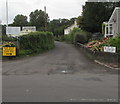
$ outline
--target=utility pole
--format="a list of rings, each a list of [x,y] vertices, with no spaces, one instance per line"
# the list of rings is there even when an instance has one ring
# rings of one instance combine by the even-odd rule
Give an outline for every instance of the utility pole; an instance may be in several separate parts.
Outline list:
[[[6,25],[8,28],[8,0],[6,0]]]
[[[46,10],[46,6],[44,6],[44,12],[45,24],[45,31],[47,31],[47,17]]]

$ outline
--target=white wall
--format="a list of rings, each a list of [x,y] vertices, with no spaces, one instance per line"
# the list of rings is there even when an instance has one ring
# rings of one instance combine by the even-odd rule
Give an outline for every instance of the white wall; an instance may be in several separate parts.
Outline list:
[[[75,21],[73,25],[72,25],[66,29],[64,31],[64,35],[66,35],[70,33],[74,28],[78,28],[77,22]]]

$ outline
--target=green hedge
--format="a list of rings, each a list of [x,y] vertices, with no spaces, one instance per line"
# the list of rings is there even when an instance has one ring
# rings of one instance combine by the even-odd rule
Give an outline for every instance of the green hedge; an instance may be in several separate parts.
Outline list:
[[[2,41],[7,41],[8,42],[13,41],[11,42],[16,41],[17,41],[17,38],[13,37],[8,37],[7,35],[3,35],[5,36],[2,36]]]
[[[50,32],[32,32],[34,33],[30,33],[26,35],[24,35],[19,37],[20,50],[27,50],[28,51],[29,49],[30,53],[38,53],[43,51],[48,50],[54,47],[54,37],[52,33]]]

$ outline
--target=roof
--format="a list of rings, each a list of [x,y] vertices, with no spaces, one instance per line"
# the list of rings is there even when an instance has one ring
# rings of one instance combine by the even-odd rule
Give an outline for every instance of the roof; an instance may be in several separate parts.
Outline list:
[[[116,22],[117,18],[120,13],[120,7],[116,7],[113,12],[109,20],[109,23],[114,22]]]

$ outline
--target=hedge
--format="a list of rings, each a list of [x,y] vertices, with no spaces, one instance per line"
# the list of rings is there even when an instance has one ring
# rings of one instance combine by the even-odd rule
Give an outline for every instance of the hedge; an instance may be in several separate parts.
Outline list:
[[[26,35],[23,35],[19,37],[20,50],[27,50],[28,51],[29,49],[30,53],[38,53],[43,51],[48,50],[54,47],[54,37],[52,33],[50,32],[33,32]]]

